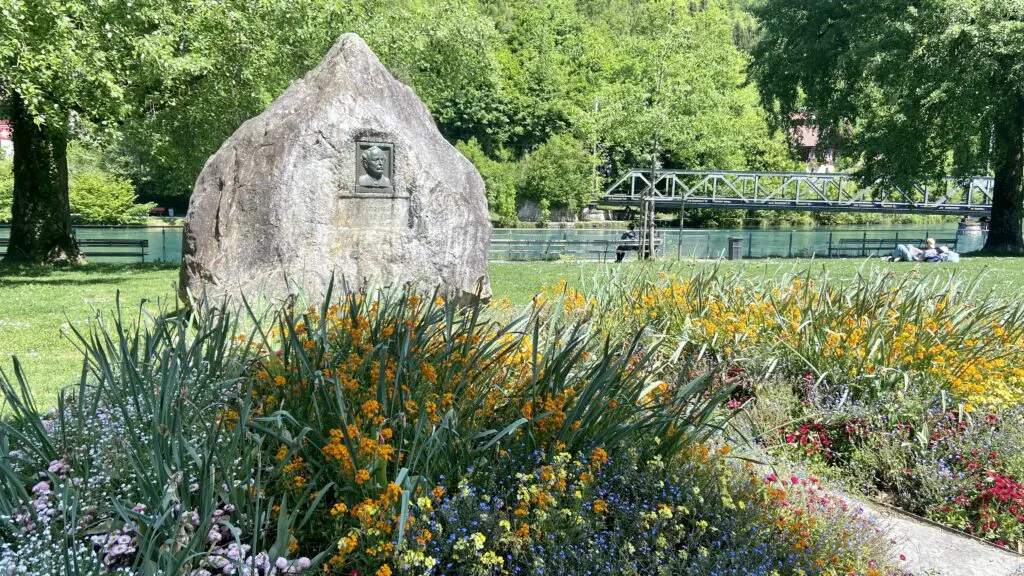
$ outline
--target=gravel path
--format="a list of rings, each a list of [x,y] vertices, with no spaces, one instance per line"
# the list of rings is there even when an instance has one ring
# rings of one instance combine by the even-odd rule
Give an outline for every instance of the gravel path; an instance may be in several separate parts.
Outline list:
[[[942,576],[1024,576],[1024,557],[979,542],[871,503],[863,503],[865,507],[890,529],[892,536],[896,541],[896,549],[907,558],[900,565],[914,574]]]

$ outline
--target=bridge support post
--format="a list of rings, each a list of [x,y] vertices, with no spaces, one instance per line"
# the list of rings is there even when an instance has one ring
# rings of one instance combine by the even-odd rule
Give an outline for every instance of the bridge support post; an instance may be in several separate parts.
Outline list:
[[[679,228],[679,233],[677,245],[677,259],[682,260],[682,255],[683,235],[685,216],[685,200],[680,201]]]

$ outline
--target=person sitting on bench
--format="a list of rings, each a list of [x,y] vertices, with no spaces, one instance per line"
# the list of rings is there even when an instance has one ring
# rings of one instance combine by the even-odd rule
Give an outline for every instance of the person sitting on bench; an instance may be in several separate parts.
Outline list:
[[[628,230],[621,236],[620,240],[625,241],[630,241],[632,244],[623,244],[616,247],[616,263],[621,263],[626,255],[626,251],[633,251],[638,250],[637,239],[637,235],[635,231],[635,224],[631,222],[628,226]]]

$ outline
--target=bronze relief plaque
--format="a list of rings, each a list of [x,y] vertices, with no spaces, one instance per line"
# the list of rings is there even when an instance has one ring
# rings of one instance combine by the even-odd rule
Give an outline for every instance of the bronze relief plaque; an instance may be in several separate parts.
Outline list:
[[[394,145],[390,143],[379,142],[357,141],[356,148],[355,171],[356,175],[355,192],[359,194],[370,194],[380,196],[392,196],[394,192],[393,180],[394,176]]]
[[[353,188],[342,186],[339,195],[339,204],[335,225],[340,228],[358,230],[380,230],[406,228],[412,227],[409,194],[395,182],[394,154],[395,148],[393,143],[356,139],[355,144],[355,180]]]

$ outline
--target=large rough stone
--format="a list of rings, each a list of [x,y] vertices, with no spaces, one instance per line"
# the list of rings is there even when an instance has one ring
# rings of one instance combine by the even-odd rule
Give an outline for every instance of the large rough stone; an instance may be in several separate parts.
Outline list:
[[[197,181],[185,222],[180,288],[183,298],[188,294],[264,296],[275,300],[298,292],[313,301],[322,297],[332,274],[349,289],[414,282],[427,289],[438,285],[450,296],[491,295],[486,273],[490,227],[483,181],[473,165],[442,137],[429,113],[412,90],[391,75],[359,36],[344,34],[317,67],[286,90],[266,111],[242,125],[207,162]]]

